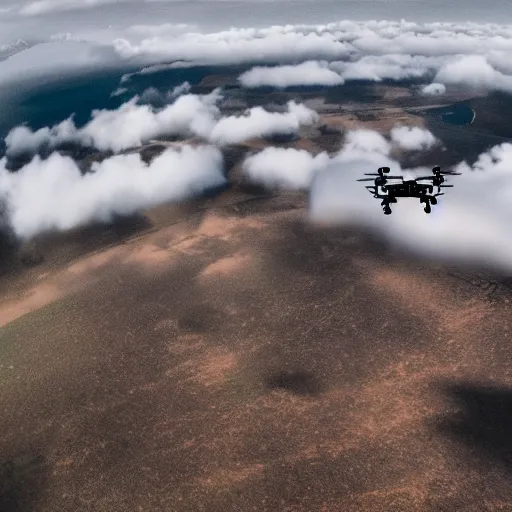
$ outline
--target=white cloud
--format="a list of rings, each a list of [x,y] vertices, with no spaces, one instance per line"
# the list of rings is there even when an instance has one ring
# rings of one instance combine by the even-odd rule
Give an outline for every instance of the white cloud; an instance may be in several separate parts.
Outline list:
[[[330,160],[329,155],[324,152],[315,156],[304,150],[298,150],[291,148],[268,147],[254,155],[249,156],[243,163],[243,171],[251,182],[271,188],[288,189],[308,189],[315,173],[325,168]]]
[[[345,147],[347,151],[368,151],[374,153],[385,155],[390,154],[391,146],[384,136],[377,132],[372,130],[360,129],[348,132],[345,139]]]
[[[423,89],[424,95],[444,91],[447,84],[512,91],[512,26],[476,23],[454,23],[358,22],[345,21],[323,25],[275,26],[266,29],[240,28],[207,33],[184,26],[150,25],[128,28],[75,30],[59,26],[51,28],[64,41],[17,47],[21,51],[0,62],[0,84],[56,72],[81,70],[123,64],[128,58],[131,65],[142,67],[142,75],[170,68],[168,61],[182,59],[211,64],[250,62],[286,64],[276,69],[292,73],[307,60],[312,69],[332,72],[347,80],[361,78],[373,80],[429,77],[435,81]],[[310,206],[313,219],[331,218],[339,222],[366,223],[392,239],[426,253],[461,258],[488,258],[511,269],[512,234],[508,224],[512,194],[512,145],[501,145],[482,156],[472,170],[461,164],[463,175],[452,179],[455,187],[442,196],[431,215],[425,215],[418,201],[399,201],[392,216],[384,216],[378,204],[356,178],[386,164],[398,173],[401,166],[390,158],[391,143],[380,134],[363,130],[348,135],[342,152],[327,161],[325,154],[314,157],[303,153],[272,149],[257,155],[244,167],[251,178],[275,186],[305,188],[312,181]],[[284,114],[271,113],[257,107],[244,116],[221,118],[216,103],[185,94],[160,112],[132,101],[115,111],[97,111],[85,128],[77,129],[71,118],[56,126],[34,132],[21,126],[10,133],[6,142],[11,150],[31,150],[70,139],[118,151],[164,133],[201,134],[208,141],[222,144],[279,131],[293,131],[318,119],[315,113],[300,105],[290,104]],[[26,237],[42,229],[61,229],[127,208],[142,207],[161,197],[156,187],[142,194],[148,173],[136,155],[116,157],[97,167],[97,172],[82,178],[73,162],[56,155],[44,163],[37,158],[15,175],[0,170],[3,189],[8,191],[11,217],[18,233]],[[391,136],[392,143],[411,148],[426,147],[430,140],[427,134],[403,130]],[[31,2],[24,13],[40,14],[79,5],[77,0]],[[113,190],[109,176],[116,176],[116,185],[134,188]],[[302,77],[285,80],[273,75],[274,83],[287,84]],[[173,198],[174,189],[158,186]],[[125,204],[120,196],[132,198]],[[324,68],[322,61],[334,61]],[[271,173],[273,159],[277,169]],[[79,4],[90,7],[91,1]]]
[[[189,33],[178,36],[163,37],[157,36],[145,39],[138,43],[132,43],[128,38],[120,38],[112,42],[119,55],[125,58],[140,57],[149,61],[168,60],[186,60],[206,64],[231,64],[260,61],[271,63],[292,62],[322,59],[331,60],[340,59],[348,56],[347,44],[336,39],[335,35],[327,32],[320,34],[314,31],[304,32],[286,30],[286,27],[275,27],[268,29],[233,29],[213,34]]]
[[[134,97],[116,110],[99,110],[93,111],[91,120],[84,127],[77,129],[71,118],[52,128],[42,128],[34,133],[28,127],[17,127],[6,136],[7,155],[13,155],[31,150],[35,152],[42,146],[57,147],[61,142],[72,141],[104,151],[109,150],[116,152],[138,146],[161,135],[199,135],[207,138],[214,127],[219,111],[216,104],[221,97],[217,89],[210,94],[202,96],[194,95],[181,96],[175,102],[156,112],[150,105],[138,105],[139,96]]]
[[[434,82],[425,86],[421,89],[422,94],[435,96],[442,95],[446,93],[446,86],[443,84]]]
[[[432,175],[430,169],[403,170],[399,163],[383,153],[384,145],[370,142],[369,134],[357,134],[360,144],[346,142],[339,153],[331,157],[325,153],[315,156],[302,150],[270,148],[248,158],[244,163],[244,172],[251,181],[273,188],[296,189],[310,189],[309,215],[313,222],[359,225],[378,232],[398,246],[405,246],[428,258],[439,258],[450,261],[463,261],[492,265],[512,271],[512,229],[509,220],[512,215],[512,144],[506,143],[495,147],[480,156],[471,169],[463,162],[457,168],[463,175],[448,178],[448,183],[455,186],[443,190],[446,194],[439,197],[429,216],[423,210],[423,205],[416,198],[401,198],[392,207],[393,213],[389,216],[384,215],[378,199],[373,198],[365,187],[367,183],[356,181],[366,173],[371,173],[384,166],[391,167],[391,174],[402,175],[408,179],[423,175]],[[374,141],[380,140],[380,135],[376,134]]]
[[[392,142],[400,148],[411,151],[417,151],[429,149],[435,145],[438,142],[434,135],[428,130],[417,127],[395,126],[390,133]]]
[[[435,82],[446,84],[464,84],[492,89],[511,90],[512,65],[508,57],[512,51],[512,26],[480,23],[416,23],[381,21],[352,22],[342,21],[323,25],[286,25],[263,28],[236,28],[215,32],[209,32],[185,23],[121,25],[112,28],[91,26],[74,32],[69,30],[55,30],[45,37],[49,38],[58,31],[67,42],[62,41],[38,50],[25,50],[15,55],[21,57],[0,62],[0,82],[20,80],[52,72],[56,69],[71,71],[86,66],[117,66],[125,62],[142,68],[138,73],[145,74],[198,64],[213,65],[247,63],[291,65],[278,71],[257,69],[258,74],[265,73],[265,79],[279,86],[320,80],[324,83],[332,81],[362,79],[379,81],[385,79],[433,78],[439,71]],[[310,72],[298,77],[296,66],[305,66],[309,60]],[[260,81],[255,71],[244,76],[247,83]],[[68,46],[77,40],[88,41],[79,46]],[[22,31],[17,34],[18,39],[26,34]],[[134,74],[125,74],[125,82]],[[326,69],[323,61],[331,62]],[[49,0],[54,7],[59,4]]]
[[[493,89],[512,91],[512,76],[505,75],[492,67],[484,56],[478,55],[462,56],[455,61],[446,64],[442,66],[435,77],[435,81],[447,84],[463,84],[474,88]]]
[[[138,146],[161,135],[199,135],[205,137],[212,131],[218,111],[216,104],[220,97],[217,90],[212,94],[203,96],[187,95],[179,97],[174,103],[157,112],[149,105],[136,105],[137,97],[124,104],[117,111],[102,110],[94,111],[92,120],[79,131],[80,137],[84,141],[90,140],[92,145],[101,150],[110,150],[118,152],[128,148]]]
[[[372,173],[379,167],[386,165],[391,161],[387,155],[390,151],[391,145],[382,135],[375,131],[362,129],[348,132],[341,150],[332,157],[325,152],[314,155],[305,150],[286,148],[269,147],[247,158],[244,162],[243,167],[244,173],[251,182],[266,186],[270,188],[295,189],[308,189],[318,173],[323,172],[331,166],[336,163],[362,159],[366,162],[372,162]],[[395,169],[400,168],[399,163],[393,163]]]
[[[165,97],[159,90],[153,87],[144,90],[139,96],[138,103],[148,103],[163,102]]]
[[[318,119],[318,114],[305,106],[292,101],[288,103],[286,113],[269,112],[261,107],[255,107],[246,111],[245,115],[221,117],[217,103],[222,97],[218,89],[207,95],[197,95],[187,94],[180,96],[171,104],[158,111],[150,105],[138,105],[139,97],[135,97],[115,110],[99,110],[93,111],[91,120],[83,128],[77,129],[71,118],[51,128],[46,127],[33,132],[27,127],[23,126],[13,129],[6,138],[7,154],[11,156],[28,151],[35,151],[44,146],[54,148],[63,142],[72,141],[104,151],[110,150],[116,152],[141,145],[159,136],[168,135],[197,136],[217,144],[225,144],[236,143],[251,138],[271,135],[277,133],[296,133],[302,125],[314,124]],[[188,87],[182,85],[170,93],[177,94]]]
[[[331,222],[336,224],[351,223],[365,226],[380,225],[383,214],[378,202],[371,195],[364,186],[372,183],[356,182],[360,178],[365,178],[364,173],[375,173],[379,167],[387,166],[392,170],[392,174],[400,173],[401,169],[399,163],[380,153],[345,148],[330,163],[323,172],[317,173],[311,185],[310,194],[309,214],[312,220],[318,222]]]
[[[139,98],[138,103],[147,103],[155,105],[165,105],[170,103],[181,95],[188,94],[191,88],[189,82],[185,82],[164,93],[153,87],[148,88],[141,93]],[[127,92],[127,89],[122,88],[118,88],[116,92],[120,91]]]
[[[22,39],[17,40],[7,44],[0,44],[0,61],[9,57],[27,49],[33,45]]]
[[[319,118],[318,114],[314,111],[301,104],[290,101],[287,105],[287,112],[281,113],[269,112],[261,107],[254,107],[247,111],[247,115],[225,117],[219,120],[213,128],[209,136],[209,140],[218,144],[224,144],[235,143],[255,137],[268,136],[277,133],[296,133],[302,125],[310,125],[315,123]]]
[[[442,66],[454,63],[462,56],[484,56],[500,73],[511,72],[507,57],[512,49],[512,31],[510,27],[485,24],[458,24],[440,23],[420,24],[401,22],[355,22],[343,21],[324,25],[273,26],[265,29],[233,29],[211,34],[193,33],[157,35],[133,42],[126,37],[117,39],[114,43],[119,54],[126,57],[136,56],[147,59],[186,59],[200,63],[212,63],[225,64],[256,61],[276,62],[285,64],[309,61],[336,61],[327,67],[346,80],[357,79],[367,79],[372,80],[417,78],[436,73]],[[305,72],[304,77],[296,74],[296,67],[286,67],[278,71],[259,67],[243,76],[247,85],[265,83],[279,87],[307,80]],[[324,72],[323,80],[341,80],[334,74],[327,75],[327,70],[321,62],[307,64],[315,73]]]
[[[138,71],[137,72],[129,73],[122,75],[120,82],[121,85],[125,84],[131,80],[135,76],[139,76],[148,75],[164,71],[167,71],[188,66],[186,62],[181,60],[179,60],[169,63],[161,64],[157,64],[145,67]]]
[[[292,86],[323,85],[330,86],[343,84],[344,82],[340,75],[330,69],[327,62],[308,61],[297,65],[271,66],[257,66],[242,74],[238,79],[244,87],[251,88],[265,86],[270,86],[282,89]]]
[[[122,95],[127,92],[128,92],[128,89],[123,87],[118,87],[116,90],[111,93],[110,97],[114,97]]]
[[[158,25],[133,25],[128,28],[126,33],[144,37],[169,36],[174,36],[185,33],[188,31],[198,30],[198,26],[182,23],[172,24],[171,22]]]
[[[432,72],[440,67],[448,59],[445,57],[430,57],[418,55],[388,54],[390,55],[376,55],[362,56],[357,60],[350,62],[333,62],[329,66],[336,71],[346,80],[364,80],[381,81],[385,79],[400,80],[423,77],[427,74]]]
[[[15,173],[5,170],[5,160],[0,161],[0,196],[6,203],[10,223],[15,233],[21,238],[30,238],[39,233],[56,230],[63,231],[95,221],[108,222],[116,215],[128,215],[167,202],[174,202],[200,193],[209,188],[222,185],[225,181],[222,168],[222,153],[211,145],[193,148],[169,149],[146,165],[137,154],[115,156],[93,165],[93,172],[82,175],[73,160],[55,153],[46,160],[35,157],[31,162]]]
[[[191,91],[191,86],[189,82],[186,81],[181,84],[177,86],[175,86],[171,92],[169,94],[171,98],[176,98],[183,94],[187,94]]]
[[[389,240],[401,246],[406,246],[424,256],[453,261],[467,261],[493,265],[512,271],[512,229],[508,220],[512,214],[512,145],[507,143],[496,147],[481,156],[472,169],[462,162],[457,168],[463,175],[447,179],[453,188],[444,189],[446,195],[438,197],[438,204],[432,207],[432,213],[428,216],[417,199],[399,199],[397,204],[392,205],[393,213],[389,217],[383,214],[378,200],[371,197],[361,182],[355,181],[366,172],[375,172],[376,168],[387,165],[395,172],[400,170],[399,163],[361,153],[358,157],[346,152],[344,157],[339,157],[325,170],[316,174],[311,186],[310,199],[310,215],[313,221],[363,225],[379,232]]]
[[[76,128],[72,118],[69,118],[51,128],[44,127],[34,132],[29,128],[25,126],[19,126],[10,131],[5,140],[8,155],[12,154],[27,153],[36,153],[40,148],[48,146],[49,147],[58,145],[67,142],[74,141],[78,139]]]
[[[109,67],[114,68],[120,64],[121,60],[112,47],[91,43],[84,43],[73,41],[55,41],[39,44],[35,44],[26,49],[19,51],[10,57],[0,61],[0,85],[13,84],[17,82],[31,80],[36,76],[39,80],[43,77],[72,72],[97,70]]]
[[[492,50],[510,50],[512,46],[510,27],[506,26],[494,26],[495,33],[491,24],[461,24],[439,23],[402,25],[398,23],[385,22],[379,25],[371,22],[365,23],[363,22],[352,28],[352,37],[356,36],[352,43],[361,53],[369,55],[380,55],[399,54],[428,56],[432,57],[439,56],[470,54],[482,54]]]

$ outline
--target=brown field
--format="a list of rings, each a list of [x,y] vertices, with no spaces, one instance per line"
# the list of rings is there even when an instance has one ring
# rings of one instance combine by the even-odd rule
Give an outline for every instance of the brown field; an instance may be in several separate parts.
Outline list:
[[[233,188],[214,198],[161,207],[107,226],[95,226],[43,237],[0,260],[0,512],[171,512],[455,512],[512,511],[512,341],[510,335],[511,278],[492,271],[424,261],[359,229],[312,226],[307,219],[307,198],[300,194],[272,195],[245,184],[241,167],[243,156],[269,146],[269,141],[254,139],[222,149]],[[320,97],[308,100],[321,114],[320,124],[344,130],[363,127],[386,133],[398,123],[424,127],[425,121],[399,107],[422,104],[407,88],[375,85],[364,109],[354,103],[326,104]],[[434,125],[439,132],[453,132],[447,151],[438,147],[427,154],[394,154],[410,166],[446,164],[465,156],[472,134]],[[318,152],[339,150],[344,133],[322,133],[315,127],[303,129],[298,140],[276,145]],[[197,138],[180,141],[156,141],[136,150],[149,160],[168,146],[202,143]],[[229,83],[233,76],[213,76],[202,81],[205,88]],[[443,100],[464,99],[456,90]],[[493,121],[493,111],[481,123]]]
[[[397,109],[386,108],[375,112],[375,119],[367,119],[369,120],[359,119],[356,115],[350,114],[324,114],[320,116],[321,122],[329,126],[346,130],[365,129],[374,130],[387,135],[394,126],[398,125],[424,127],[426,122],[420,117],[406,114],[402,109]]]
[[[312,226],[306,221],[305,198],[296,194],[247,199],[233,190],[207,202],[160,208],[124,227],[97,227],[46,238],[37,244],[45,260],[38,266],[9,268],[0,279],[0,411],[0,508],[1,512],[106,511],[305,511],[512,511],[512,382],[509,289],[506,282],[488,273],[415,260],[369,235],[352,228],[332,229]]]

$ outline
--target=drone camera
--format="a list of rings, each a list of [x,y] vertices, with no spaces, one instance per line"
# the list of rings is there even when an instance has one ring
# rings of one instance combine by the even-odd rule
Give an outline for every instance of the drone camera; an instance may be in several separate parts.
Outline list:
[[[389,173],[390,172],[390,168],[388,167],[381,167],[380,169],[379,167],[379,172],[385,173]]]
[[[434,166],[432,170],[434,174],[440,173],[441,171],[441,170],[440,166]]]

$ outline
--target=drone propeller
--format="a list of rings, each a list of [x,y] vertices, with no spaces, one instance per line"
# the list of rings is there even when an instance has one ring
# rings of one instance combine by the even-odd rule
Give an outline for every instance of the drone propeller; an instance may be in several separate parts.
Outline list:
[[[439,188],[443,188],[454,187],[454,185],[439,185]]]
[[[421,177],[415,178],[415,181],[426,180],[430,180],[432,181],[436,179],[438,177],[436,176],[423,176]],[[444,176],[450,176],[459,175],[462,173],[455,173],[447,172],[445,173],[440,173]]]
[[[449,170],[445,171],[434,171],[434,174],[437,175],[460,175],[463,173],[452,171],[454,170]]]
[[[378,176],[388,178],[392,177],[387,175],[382,175],[379,173],[364,173],[365,176]]]
[[[396,179],[402,179],[403,181],[403,177],[401,176],[386,176],[383,178],[387,180]],[[363,178],[361,179],[356,180],[358,181],[375,181],[375,179],[373,178]],[[376,176],[378,176],[377,174]]]

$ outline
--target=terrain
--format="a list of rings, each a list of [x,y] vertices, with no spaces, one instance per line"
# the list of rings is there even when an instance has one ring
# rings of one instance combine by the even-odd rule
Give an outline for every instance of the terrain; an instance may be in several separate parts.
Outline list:
[[[43,236],[24,247],[5,247],[0,274],[0,508],[2,512],[96,511],[390,511],[476,511],[512,510],[512,412],[512,385],[510,319],[511,277],[490,269],[463,267],[420,259],[355,226],[331,227],[311,225],[307,215],[307,197],[300,193],[272,193],[246,184],[239,168],[243,155],[269,145],[304,148],[311,152],[337,151],[344,131],[357,125],[387,131],[395,122],[451,130],[436,119],[410,111],[469,100],[459,95],[419,100],[399,88],[380,85],[370,89],[378,96],[365,105],[332,103],[311,97],[322,117],[320,127],[308,128],[296,139],[279,143],[260,139],[224,148],[230,187],[213,196],[161,207],[111,223]],[[453,128],[453,142],[422,157],[421,165],[451,164],[476,152]],[[473,96],[469,101],[481,102],[474,125],[466,127],[467,137],[492,115],[493,97]],[[140,149],[150,159],[172,141],[155,141]],[[504,125],[494,136],[509,137]],[[281,93],[280,101],[299,93]]]

